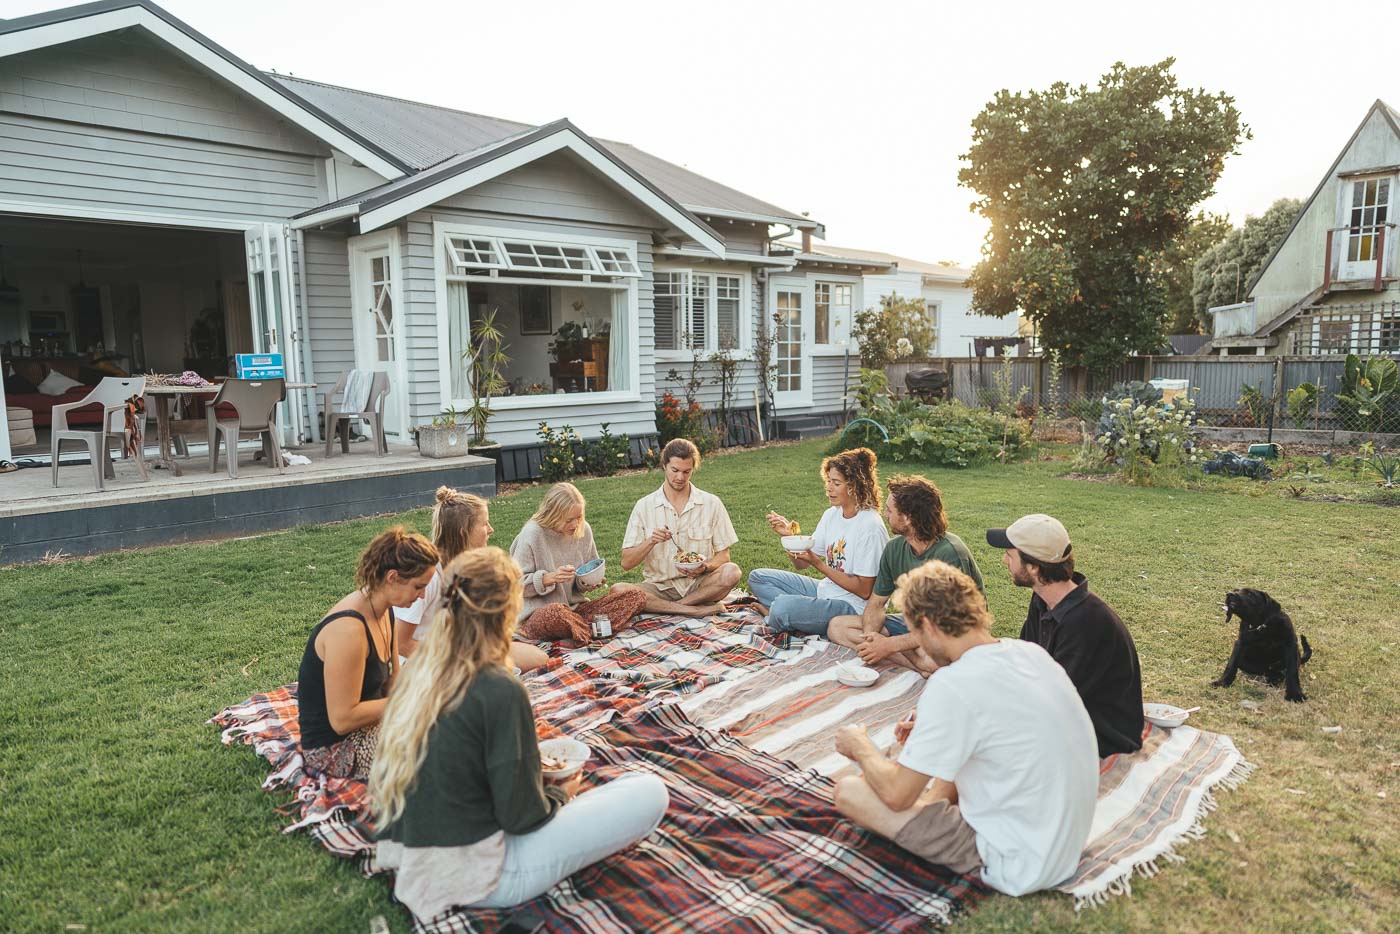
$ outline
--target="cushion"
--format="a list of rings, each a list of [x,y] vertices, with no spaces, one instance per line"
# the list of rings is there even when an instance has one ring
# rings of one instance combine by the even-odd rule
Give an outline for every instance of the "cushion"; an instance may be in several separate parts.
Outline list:
[[[4,377],[4,390],[7,396],[26,395],[38,393],[38,388],[21,374],[13,370]]]
[[[37,387],[38,392],[46,395],[55,396],[61,395],[69,390],[83,385],[80,381],[70,378],[55,370],[51,370]]]

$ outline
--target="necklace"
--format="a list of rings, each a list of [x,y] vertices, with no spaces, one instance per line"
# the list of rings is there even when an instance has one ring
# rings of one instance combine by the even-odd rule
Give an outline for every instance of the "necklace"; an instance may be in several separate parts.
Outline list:
[[[369,606],[382,642],[391,656],[387,662],[392,676],[396,660],[391,641],[392,631],[389,624],[381,621],[381,616],[375,605],[369,590],[365,588],[362,592]],[[379,649],[372,643],[371,648],[374,652],[375,658],[379,659]]]

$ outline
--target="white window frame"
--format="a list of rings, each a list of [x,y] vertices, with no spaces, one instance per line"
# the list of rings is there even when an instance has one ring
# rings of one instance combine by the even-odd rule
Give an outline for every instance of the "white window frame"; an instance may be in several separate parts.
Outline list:
[[[452,261],[453,269],[447,271],[449,275],[473,275],[472,270],[505,270],[532,274],[616,278],[640,278],[641,273],[635,257],[635,245],[619,241],[584,242],[594,238],[542,239],[536,233],[506,234],[466,234],[454,229],[435,236],[435,241],[443,244]],[[455,240],[471,241],[471,253],[480,257],[484,247],[490,250],[493,259],[486,261],[466,259],[466,249]],[[527,255],[536,262],[526,262]],[[546,265],[553,259],[557,264]]]
[[[821,274],[810,277],[806,300],[811,305],[809,329],[812,339],[806,343],[810,353],[816,356],[843,356],[849,351],[854,355],[857,351],[857,343],[853,334],[855,313],[863,307],[863,278],[856,276],[850,276]],[[818,283],[826,283],[852,286],[852,300],[848,320],[845,325],[846,343],[817,344],[815,340],[816,334],[816,292]]]
[[[684,338],[688,331],[692,314],[691,301],[694,276],[708,276],[710,284],[706,298],[705,343],[703,347],[681,346],[671,349],[658,347],[653,337],[656,360],[669,362],[673,361],[690,360],[696,352],[708,355],[719,350],[718,301],[718,277],[738,278],[737,346],[731,349],[735,359],[752,359],[753,342],[752,283],[750,271],[735,268],[659,266],[654,269],[654,277],[672,274],[681,274],[682,282],[677,314],[683,327],[677,338]]]
[[[541,238],[538,231],[501,228],[434,220],[432,234],[436,299],[440,396],[442,407],[452,406],[461,409],[471,406],[471,400],[454,398],[452,390],[447,289],[448,281],[546,285],[597,289],[621,294],[626,304],[624,319],[629,330],[629,339],[633,352],[629,354],[628,389],[577,393],[556,393],[543,395],[493,397],[491,407],[494,412],[502,412],[638,402],[642,401],[639,343],[640,329],[638,276],[595,275],[561,270],[563,275],[531,277],[499,277],[499,269],[489,269],[484,273],[463,272],[449,267],[447,242],[450,237],[520,241],[586,248],[591,256],[597,247],[624,253],[635,260],[637,246],[634,241],[581,235],[571,236],[566,240]],[[499,256],[506,257],[501,247]]]

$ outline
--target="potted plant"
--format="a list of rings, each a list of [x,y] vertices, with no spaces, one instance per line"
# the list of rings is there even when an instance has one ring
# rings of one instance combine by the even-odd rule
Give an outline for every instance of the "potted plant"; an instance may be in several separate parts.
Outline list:
[[[492,309],[473,323],[471,345],[462,355],[466,367],[468,388],[472,402],[463,415],[471,428],[469,447],[471,453],[489,457],[496,461],[499,474],[502,445],[487,438],[487,427],[493,412],[490,406],[492,397],[504,393],[507,383],[501,371],[509,362],[502,331],[496,324],[497,309]]]
[[[573,321],[565,321],[555,333],[556,340],[548,346],[557,363],[565,363],[582,360],[589,358],[590,348],[585,338],[581,323]]]
[[[431,425],[418,427],[415,431],[420,452],[424,456],[434,458],[443,458],[468,454],[469,428],[462,421],[463,414],[450,406],[433,419]]]

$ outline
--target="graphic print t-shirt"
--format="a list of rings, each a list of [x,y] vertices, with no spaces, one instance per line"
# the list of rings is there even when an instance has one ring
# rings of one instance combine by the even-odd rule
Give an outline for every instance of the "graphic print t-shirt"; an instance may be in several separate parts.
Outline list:
[[[828,565],[852,576],[877,577],[880,559],[889,536],[882,520],[876,510],[864,509],[847,520],[839,507],[831,507],[823,515],[814,533],[814,551],[823,555]],[[817,597],[824,599],[841,600],[851,604],[857,613],[864,611],[866,600],[848,591],[829,579],[824,578],[817,584]]]

